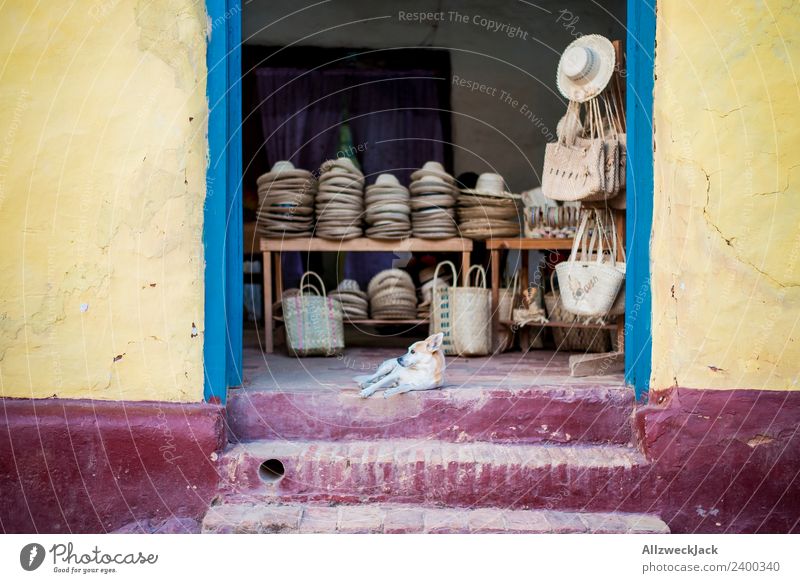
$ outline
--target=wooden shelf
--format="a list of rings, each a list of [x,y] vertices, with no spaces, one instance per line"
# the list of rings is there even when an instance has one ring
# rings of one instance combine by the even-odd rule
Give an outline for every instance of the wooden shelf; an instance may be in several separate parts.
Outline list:
[[[399,320],[377,319],[350,319],[346,317],[342,319],[344,324],[361,325],[372,325],[376,326],[385,325],[421,325],[429,323],[429,319],[407,319]],[[279,316],[273,316],[273,320],[280,322],[284,321],[283,317]]]
[[[288,252],[292,251],[311,252],[346,252],[350,251],[363,252],[375,251],[394,252],[470,252],[473,248],[473,240],[465,238],[431,239],[409,238],[398,240],[382,240],[363,237],[342,241],[329,240],[315,237],[301,238],[274,239],[260,238],[260,250],[264,252]]]
[[[617,330],[617,324],[587,324],[563,322],[550,322],[542,324],[532,323],[525,325],[533,327],[548,327],[565,328],[588,329],[613,330]],[[511,326],[515,325],[514,321],[502,320],[500,323]]]
[[[497,249],[501,249],[506,250],[510,249],[523,250],[571,250],[574,240],[571,238],[494,238],[486,240],[486,246],[488,250]]]

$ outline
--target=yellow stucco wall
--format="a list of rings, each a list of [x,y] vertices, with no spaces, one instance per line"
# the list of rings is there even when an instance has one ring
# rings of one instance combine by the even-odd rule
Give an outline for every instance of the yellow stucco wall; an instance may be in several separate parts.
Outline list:
[[[0,395],[4,396],[189,401],[202,399],[203,289],[202,223],[207,149],[206,126],[205,3],[188,0],[92,0],[58,3],[11,0],[0,4],[0,276]]]
[[[800,122],[800,2],[771,0],[742,2],[726,1],[701,2],[663,1],[658,3],[655,98],[655,201],[652,243],[653,353],[652,387],[800,389]]]

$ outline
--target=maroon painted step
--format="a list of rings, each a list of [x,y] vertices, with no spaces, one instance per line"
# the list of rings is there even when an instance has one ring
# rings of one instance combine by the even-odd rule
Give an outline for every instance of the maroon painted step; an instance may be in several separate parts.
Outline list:
[[[227,407],[230,438],[234,441],[251,441],[261,439],[365,440],[399,438],[419,438],[458,442],[486,441],[516,443],[607,443],[628,444],[631,440],[631,418],[634,407],[633,393],[628,388],[589,385],[539,386],[525,388],[456,388],[410,393],[387,399],[377,396],[363,400],[355,390],[231,391]]]
[[[450,509],[403,505],[318,506],[297,504],[283,505],[241,503],[220,505],[210,508],[202,523],[202,532],[207,533],[390,533],[395,534],[418,533],[507,533],[511,534],[534,533],[616,533],[669,534],[669,528],[661,519],[653,515],[622,513],[585,513],[544,510],[510,510],[502,508]]]
[[[222,460],[222,494],[228,500],[299,502],[320,501],[331,503],[403,503],[444,505],[461,507],[496,506],[511,508],[553,508],[588,511],[638,511],[646,506],[652,480],[645,457],[634,449],[613,445],[540,445],[473,443],[455,443],[421,440],[389,440],[374,442],[342,442],[262,441],[235,445],[226,452]],[[273,471],[282,472],[282,477],[261,468],[267,460]]]

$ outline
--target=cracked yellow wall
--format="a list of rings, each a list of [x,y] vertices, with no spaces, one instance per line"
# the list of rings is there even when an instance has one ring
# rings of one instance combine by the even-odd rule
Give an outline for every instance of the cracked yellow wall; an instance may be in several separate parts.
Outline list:
[[[655,98],[655,201],[652,243],[653,357],[652,386],[657,389],[674,386],[702,388],[800,389],[800,122],[800,43],[800,4],[793,0],[760,2],[706,2],[667,1],[658,2]]]
[[[207,147],[206,122],[205,10],[203,1],[90,0],[56,4],[11,0],[0,5],[0,337],[0,396],[187,401],[202,400],[203,286],[202,224]]]

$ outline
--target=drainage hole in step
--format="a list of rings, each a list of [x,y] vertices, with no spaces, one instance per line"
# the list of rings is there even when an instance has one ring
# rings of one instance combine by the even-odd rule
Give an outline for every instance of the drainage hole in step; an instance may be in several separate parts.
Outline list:
[[[269,459],[263,462],[262,462],[259,468],[259,476],[262,481],[266,483],[274,483],[282,479],[285,473],[285,469],[283,463],[277,459]]]

